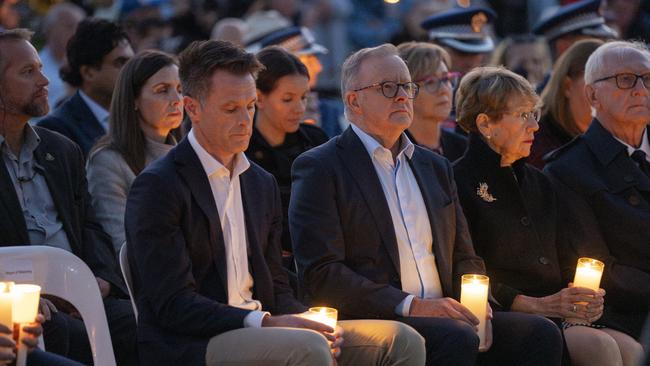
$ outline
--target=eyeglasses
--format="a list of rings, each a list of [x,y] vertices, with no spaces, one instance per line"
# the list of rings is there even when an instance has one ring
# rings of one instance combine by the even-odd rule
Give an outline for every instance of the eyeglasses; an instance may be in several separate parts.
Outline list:
[[[541,112],[538,108],[534,110],[529,112],[520,112],[522,113],[514,112],[508,112],[505,114],[510,114],[518,117],[525,121],[529,120],[533,120],[538,123],[541,118]]]
[[[403,89],[409,99],[414,99],[417,95],[419,91],[419,87],[415,82],[398,83],[391,81],[383,81],[385,82],[376,83],[360,88],[353,90],[355,92],[379,86],[384,97],[391,99],[396,97],[398,93],[400,87]]]
[[[643,84],[646,89],[650,89],[650,73],[639,75],[631,73],[622,73],[618,74],[596,80],[593,82],[599,82],[614,78],[616,82],[617,87],[624,90],[627,89],[631,89],[635,87],[638,79],[641,79]]]
[[[447,72],[444,76],[440,77],[432,76],[428,76],[416,81],[423,84],[424,88],[430,93],[434,93],[438,91],[443,84],[447,84],[452,90],[455,89],[458,84],[460,77],[460,73],[456,72]]]

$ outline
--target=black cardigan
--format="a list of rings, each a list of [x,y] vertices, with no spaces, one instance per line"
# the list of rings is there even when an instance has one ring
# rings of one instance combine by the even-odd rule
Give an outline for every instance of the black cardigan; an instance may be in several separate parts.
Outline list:
[[[461,204],[467,219],[476,253],[484,259],[491,285],[492,293],[504,310],[508,310],[517,294],[539,297],[553,294],[567,285],[567,281],[562,276],[559,253],[568,237],[568,233],[563,226],[558,201],[548,178],[535,168],[526,164],[522,158],[510,167],[500,167],[501,156],[490,148],[477,134],[471,134],[466,154],[454,164],[454,172]]]

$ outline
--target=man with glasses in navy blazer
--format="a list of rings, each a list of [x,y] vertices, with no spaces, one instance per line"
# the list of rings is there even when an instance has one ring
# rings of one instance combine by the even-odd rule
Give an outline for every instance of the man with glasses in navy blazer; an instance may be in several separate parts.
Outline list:
[[[481,364],[520,365],[559,365],[562,352],[559,331],[553,323],[540,317],[517,313],[494,313],[488,308],[487,341],[479,357],[479,339],[476,334],[477,318],[458,301],[460,276],[467,273],[485,273],[483,261],[474,252],[465,219],[459,203],[450,163],[439,155],[414,145],[403,132],[412,122],[413,105],[418,89],[394,46],[386,44],[375,48],[362,49],[348,58],[342,67],[342,91],[347,117],[352,124],[343,134],[299,156],[292,167],[293,186],[289,212],[290,229],[302,284],[313,301],[338,308],[342,317],[396,319],[412,326],[425,338],[428,365],[474,365],[477,361]]]

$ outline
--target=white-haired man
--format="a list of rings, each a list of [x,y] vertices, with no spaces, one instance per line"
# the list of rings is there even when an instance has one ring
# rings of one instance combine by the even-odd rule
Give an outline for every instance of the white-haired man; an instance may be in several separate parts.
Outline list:
[[[650,204],[650,143],[648,129],[650,118],[650,52],[645,45],[618,41],[608,43],[598,48],[588,59],[585,70],[585,93],[595,113],[595,118],[586,133],[559,149],[550,158],[551,162],[545,169],[554,180],[558,189],[566,193],[573,213],[575,232],[581,240],[575,240],[566,262],[574,264],[577,257],[596,257],[606,263],[601,285],[607,292],[604,314],[597,324],[607,326],[605,330],[619,344],[624,364],[633,364],[642,351],[640,345],[632,338],[639,338],[650,304]]]

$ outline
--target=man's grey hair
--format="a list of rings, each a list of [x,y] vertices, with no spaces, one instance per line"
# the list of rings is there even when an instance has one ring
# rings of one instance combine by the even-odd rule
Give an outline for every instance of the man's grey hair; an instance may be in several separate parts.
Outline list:
[[[645,54],[650,60],[650,51],[646,45],[640,42],[618,41],[611,41],[600,46],[591,54],[586,63],[584,77],[586,86],[592,84],[600,78],[611,76],[606,68],[609,66],[605,64],[605,59],[609,57],[615,57],[615,64],[620,64],[624,63],[628,56],[629,52],[640,52]]]
[[[374,57],[379,57],[394,56],[399,57],[398,49],[393,44],[383,44],[379,46],[371,48],[364,48],[359,50],[348,57],[343,64],[341,72],[341,94],[344,100],[346,115],[348,107],[345,103],[345,96],[348,91],[364,86],[357,85],[358,82],[357,77],[361,69],[363,62],[368,59]]]
[[[57,22],[61,21],[65,17],[72,17],[77,16],[82,20],[86,15],[82,8],[72,3],[65,2],[63,3],[59,3],[51,7],[43,19],[41,26],[41,30],[45,38],[48,38],[52,36],[51,32],[54,28]]]

